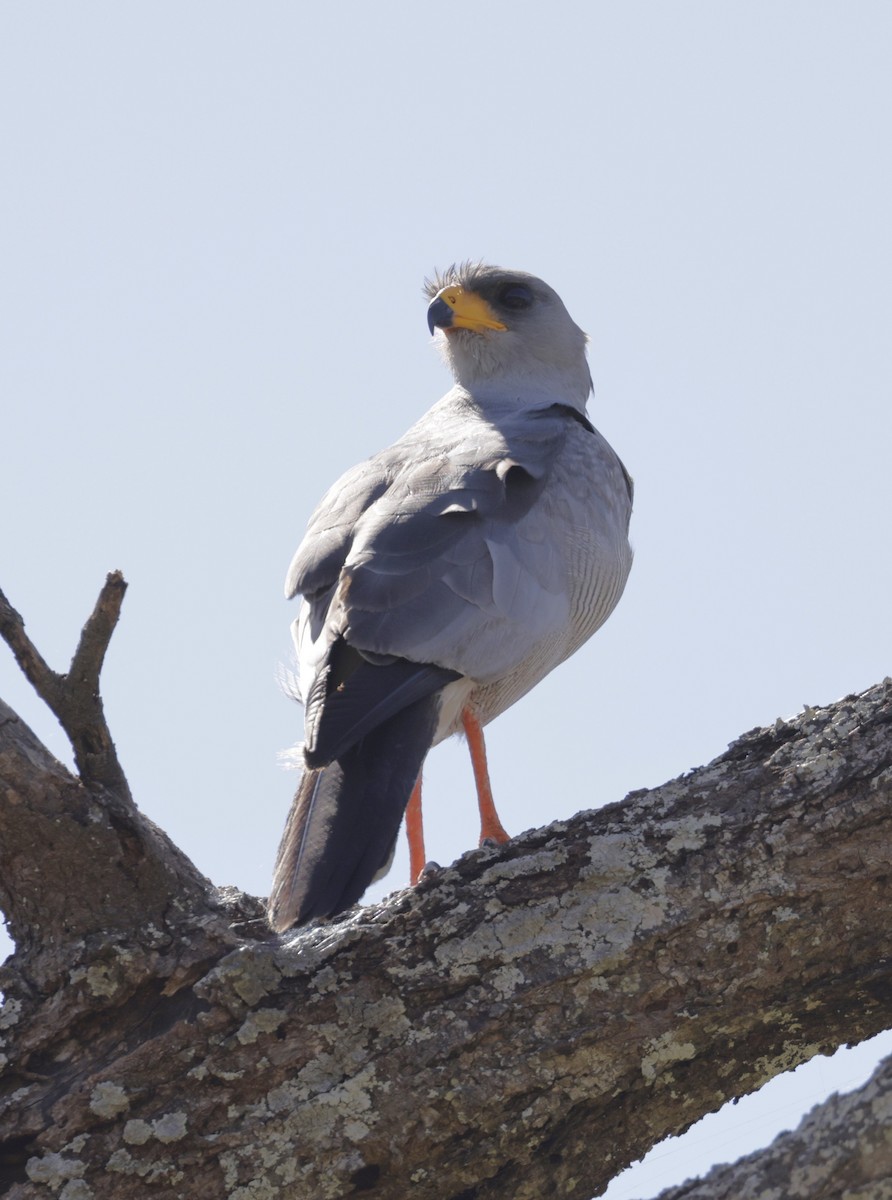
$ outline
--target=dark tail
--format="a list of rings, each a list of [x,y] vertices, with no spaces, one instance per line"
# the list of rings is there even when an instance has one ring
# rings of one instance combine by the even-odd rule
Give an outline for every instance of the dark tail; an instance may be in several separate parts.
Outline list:
[[[377,874],[388,864],[408,800],[435,734],[440,698],[435,694],[411,704],[374,729],[328,766],[305,769],[292,805],[278,852],[268,910],[269,922],[277,932],[319,917],[332,916],[356,903]]]

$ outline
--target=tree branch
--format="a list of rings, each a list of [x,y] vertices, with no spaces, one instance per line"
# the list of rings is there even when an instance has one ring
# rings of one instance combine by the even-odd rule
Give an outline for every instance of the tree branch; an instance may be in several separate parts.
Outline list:
[[[68,980],[47,1006],[43,1024],[6,1023],[8,1069],[0,1084],[0,1132],[8,1151],[0,1181],[12,1200],[43,1197],[46,1188],[77,1179],[97,1198],[173,1197],[344,1196],[369,1191],[379,1200],[558,1196],[585,1200],[658,1141],[816,1053],[869,1037],[892,1024],[892,968],[886,939],[892,912],[888,845],[892,842],[892,685],[744,736],[711,764],[650,792],[470,855],[386,902],[280,940],[260,944],[246,924],[235,952],[174,969],[169,953],[165,965],[120,988],[106,959]],[[12,971],[6,985],[15,1003],[19,986]]]
[[[888,1115],[892,1109],[892,1057],[882,1061],[869,1081],[856,1091],[842,1096],[835,1094],[808,1114],[795,1131],[783,1133],[767,1149],[745,1156],[734,1164],[714,1167],[704,1178],[662,1191],[657,1200],[738,1200],[742,1197],[781,1197],[785,1200],[815,1200],[820,1197],[845,1197],[849,1200],[874,1200],[889,1195],[892,1173]]]
[[[105,719],[99,686],[99,678],[106,651],[117,622],[127,585],[121,573],[117,571],[108,575],[92,613],[85,624],[67,674],[59,674],[50,668],[26,634],[23,620],[0,590],[0,634],[10,647],[23,673],[60,722],[72,745],[78,772],[86,787],[105,787],[130,800],[130,792]]]
[[[112,791],[91,792],[51,755],[22,720],[0,700],[0,904],[30,979],[45,988],[71,965],[72,946],[83,952],[84,939],[115,941],[128,938],[146,944],[150,928],[169,940],[171,922],[185,925],[207,916],[213,909],[213,887],[178,848],[127,799]]]
[[[105,720],[99,689],[99,675],[127,586],[119,572],[110,573],[85,625],[67,675],[52,671],[25,632],[23,620],[0,592],[0,634],[11,648],[24,674],[60,721],[73,746],[80,779],[73,777],[43,746],[23,721],[0,701],[0,901],[29,980],[41,990],[55,986],[74,961],[72,955],[85,953],[85,939],[109,945],[128,939],[146,945],[170,939],[172,928],[212,920],[217,907],[211,885],[167,836],[136,810]],[[225,934],[221,944],[232,945],[232,938]]]

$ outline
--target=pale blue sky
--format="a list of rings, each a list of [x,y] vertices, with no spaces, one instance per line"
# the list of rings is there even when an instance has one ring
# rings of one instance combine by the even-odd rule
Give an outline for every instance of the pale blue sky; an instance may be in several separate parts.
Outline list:
[[[506,827],[515,832],[657,783],[715,756],[740,731],[875,683],[891,670],[889,531],[892,414],[892,173],[890,159],[892,8],[886,3],[512,3],[474,5],[154,3],[7,4],[0,11],[0,111],[4,184],[0,192],[0,393],[2,397],[0,582],[50,662],[63,667],[107,570],[120,566],[131,585],[103,679],[107,714],[138,803],[216,880],[264,894],[294,780],[276,766],[276,752],[299,737],[300,712],[276,690],[274,671],[290,654],[283,574],[313,506],[338,473],[399,435],[448,385],[426,330],[422,276],[456,258],[479,257],[542,274],[592,336],[593,418],[636,476],[635,567],[622,605],[591,644],[490,729],[493,782]],[[439,747],[427,770],[428,853],[445,863],[475,842],[473,789],[462,746]],[[0,653],[0,692],[67,761],[60,732]],[[390,877],[371,897],[404,885],[408,863],[402,847]]]

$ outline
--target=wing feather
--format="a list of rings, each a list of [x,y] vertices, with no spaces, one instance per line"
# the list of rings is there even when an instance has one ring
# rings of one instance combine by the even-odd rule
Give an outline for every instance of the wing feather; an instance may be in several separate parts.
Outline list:
[[[613,473],[623,469],[602,439],[557,408],[520,412],[493,425],[465,405],[447,404],[448,396],[392,447],[344,475],[318,506],[289,572],[289,588],[303,592],[307,609],[298,622],[299,651],[311,683],[334,639],[341,637],[361,652],[438,665],[481,680],[499,677],[525,660],[544,639],[561,634],[570,620],[567,541],[578,527],[587,538],[591,498],[586,496],[587,479],[562,480],[560,487],[550,486],[568,437],[588,440]]]

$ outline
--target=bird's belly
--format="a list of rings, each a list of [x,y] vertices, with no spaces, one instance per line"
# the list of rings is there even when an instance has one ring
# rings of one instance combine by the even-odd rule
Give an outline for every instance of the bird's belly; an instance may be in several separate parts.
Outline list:
[[[567,584],[570,618],[565,627],[542,638],[520,663],[497,678],[479,679],[465,677],[450,684],[443,690],[440,716],[435,741],[440,741],[461,729],[461,712],[469,704],[482,724],[486,724],[511,706],[579,648],[609,617],[621,597],[631,566],[631,551],[624,531],[617,528],[613,537],[593,536],[587,532],[571,537],[566,560],[570,565]]]

